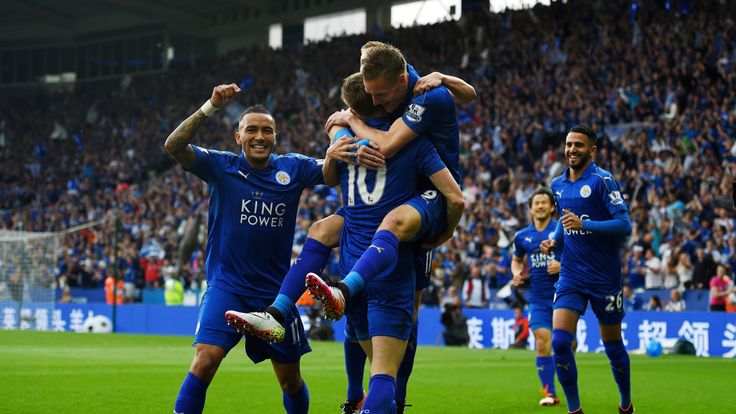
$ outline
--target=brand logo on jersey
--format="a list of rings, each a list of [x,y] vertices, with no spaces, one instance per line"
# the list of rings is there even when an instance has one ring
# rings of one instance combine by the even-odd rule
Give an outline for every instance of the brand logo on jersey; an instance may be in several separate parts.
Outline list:
[[[290,178],[289,174],[284,171],[278,171],[275,176],[276,180],[279,184],[286,185],[290,184]]]
[[[580,196],[584,198],[589,198],[592,193],[591,187],[590,186],[586,184],[580,190]]]
[[[623,204],[624,201],[620,192],[618,191],[614,191],[609,194],[609,196],[612,204],[617,205]]]
[[[247,180],[249,175],[249,172],[248,174],[241,172],[243,171],[238,170],[238,172],[243,178]]]
[[[415,103],[410,104],[405,113],[407,119],[412,122],[420,122],[422,119],[422,115],[427,108]]]
[[[557,191],[555,193],[557,198],[561,198],[564,190],[565,189]]]
[[[525,237],[524,240],[528,243],[532,243],[533,240],[532,237]]]
[[[437,197],[437,192],[433,190],[427,190],[429,191],[425,191],[421,196],[428,204]]]

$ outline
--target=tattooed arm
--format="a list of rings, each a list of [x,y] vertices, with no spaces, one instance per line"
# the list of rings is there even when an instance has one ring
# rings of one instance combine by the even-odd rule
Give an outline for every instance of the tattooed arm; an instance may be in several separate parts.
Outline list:
[[[166,150],[179,164],[188,169],[194,166],[196,160],[194,151],[190,144],[196,132],[208,116],[201,108],[194,113],[180,124],[167,138],[164,145]],[[220,85],[214,88],[209,102],[215,110],[227,106],[233,99],[235,95],[240,92],[240,88],[234,84]]]

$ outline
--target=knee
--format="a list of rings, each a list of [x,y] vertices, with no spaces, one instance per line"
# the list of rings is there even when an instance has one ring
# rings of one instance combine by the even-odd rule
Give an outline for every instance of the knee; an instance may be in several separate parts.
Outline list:
[[[536,342],[537,354],[540,356],[549,356],[551,353],[551,349],[550,342],[547,340],[539,338],[536,338]]]
[[[552,340],[551,342],[552,348],[556,354],[569,353],[572,349],[572,336],[568,333],[564,331],[554,331],[552,336]]]
[[[207,382],[211,382],[220,364],[222,357],[219,353],[206,349],[197,349],[190,371],[199,378]]]
[[[332,223],[331,220],[340,220],[331,216],[313,223],[308,232],[308,237],[318,241],[328,247],[333,247],[339,245],[339,231],[335,231],[338,223]]]
[[[303,384],[303,381],[300,375],[294,375],[292,376],[288,376],[279,378],[279,384],[282,390],[283,391],[289,394],[294,394],[298,392],[301,388]]]
[[[410,233],[409,222],[403,215],[396,212],[390,212],[383,220],[380,226],[379,230],[385,230],[389,231],[395,235],[399,240],[406,240]]]

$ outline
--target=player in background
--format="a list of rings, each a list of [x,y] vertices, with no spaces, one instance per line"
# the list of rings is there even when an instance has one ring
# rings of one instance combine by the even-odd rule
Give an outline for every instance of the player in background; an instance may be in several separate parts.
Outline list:
[[[315,159],[292,155],[276,156],[273,152],[276,141],[276,128],[274,118],[265,107],[258,105],[247,108],[241,117],[234,139],[243,151],[239,154],[205,149],[190,144],[196,131],[213,112],[228,105],[240,91],[235,84],[215,86],[211,97],[203,106],[178,126],[166,139],[165,150],[183,167],[208,183],[210,189],[206,267],[208,287],[203,300],[195,335],[195,355],[175,403],[174,413],[201,413],[204,407],[207,389],[224,357],[244,336],[227,325],[222,313],[231,308],[253,310],[262,309],[275,297],[289,266],[299,199],[303,188],[323,182],[322,167]],[[300,318],[294,317],[284,343],[274,344],[246,334],[244,351],[255,364],[269,358],[283,393],[283,402],[286,413],[308,413],[309,393],[300,373],[300,357],[310,350]],[[288,314],[299,315],[294,306]]]
[[[536,343],[536,368],[543,388],[544,396],[540,402],[540,406],[558,406],[560,402],[556,395],[555,384],[555,367],[551,351],[553,300],[555,286],[560,270],[561,247],[557,247],[548,254],[540,252],[540,244],[554,233],[557,223],[552,217],[554,210],[554,196],[548,188],[538,188],[533,194],[529,202],[532,218],[532,223],[517,233],[514,239],[514,253],[511,265],[514,286],[521,286],[526,280],[530,282],[528,293],[530,324]],[[529,268],[528,274],[524,274],[524,258]]]
[[[561,269],[554,300],[552,344],[558,378],[566,396],[569,413],[583,413],[577,386],[577,370],[572,349],[573,336],[579,319],[584,313],[589,301],[598,320],[600,333],[620,395],[619,413],[624,414],[634,413],[634,408],[631,399],[630,372],[630,361],[622,339],[621,323],[624,316],[621,273],[620,248],[623,241],[631,233],[632,227],[628,209],[622,197],[618,184],[610,173],[598,167],[593,161],[596,154],[596,134],[588,125],[576,125],[566,135],[565,153],[569,166],[564,173],[552,181],[551,188],[555,196],[558,212],[561,218],[552,237],[542,242],[539,249],[547,255],[558,243],[563,243],[563,254],[561,260]]]

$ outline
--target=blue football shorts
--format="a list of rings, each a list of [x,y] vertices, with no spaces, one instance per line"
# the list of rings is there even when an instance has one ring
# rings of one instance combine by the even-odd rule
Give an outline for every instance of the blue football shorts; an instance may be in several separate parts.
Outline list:
[[[615,325],[621,323],[625,314],[623,306],[622,286],[618,285],[607,287],[585,287],[574,281],[561,277],[556,285],[556,290],[553,307],[555,309],[563,308],[571,310],[582,316],[589,302],[600,324],[605,325]]]
[[[223,289],[208,287],[201,306],[193,345],[199,343],[218,346],[228,352],[239,342],[241,338],[245,336],[245,352],[254,363],[258,363],[268,359],[284,364],[298,363],[302,355],[311,351],[298,310],[294,306],[290,315],[283,315],[292,322],[285,327],[286,333],[282,343],[271,343],[249,335],[243,335],[228,325],[224,315],[227,310],[236,310],[242,312],[249,312],[260,311],[268,307],[274,298],[254,298],[238,295]]]

